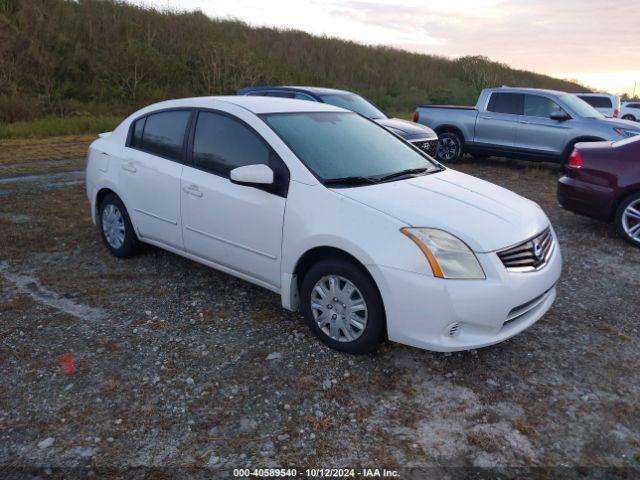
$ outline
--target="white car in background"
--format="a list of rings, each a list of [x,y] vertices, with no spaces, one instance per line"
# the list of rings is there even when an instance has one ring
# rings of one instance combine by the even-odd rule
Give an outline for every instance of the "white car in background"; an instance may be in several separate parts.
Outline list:
[[[640,121],[640,101],[629,101],[623,103],[621,109],[620,115],[622,119],[634,121]]]
[[[599,93],[576,93],[575,95],[583,100],[607,117],[612,118],[618,118],[620,115],[620,100],[619,95]]]
[[[330,347],[354,354],[373,350],[383,338],[436,351],[455,351],[491,345],[517,334],[541,318],[553,303],[561,270],[561,249],[547,217],[537,204],[495,185],[446,168],[378,124],[355,113],[326,104],[266,97],[236,96],[183,99],[163,102],[144,108],[123,121],[112,133],[102,135],[89,148],[86,180],[93,221],[99,226],[105,245],[117,257],[128,257],[137,252],[141,242],[152,244],[279,293],[284,308],[301,311],[311,330]]]

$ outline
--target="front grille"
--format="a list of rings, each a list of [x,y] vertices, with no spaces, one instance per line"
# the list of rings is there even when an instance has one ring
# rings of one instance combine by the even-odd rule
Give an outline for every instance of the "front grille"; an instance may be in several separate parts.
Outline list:
[[[555,241],[549,227],[546,230],[534,237],[517,245],[508,248],[497,252],[497,254],[507,269],[511,271],[524,272],[537,270],[543,267],[549,259],[553,251]]]
[[[435,157],[438,143],[438,139],[431,140],[423,140],[412,142],[415,146],[432,157]]]
[[[536,308],[546,300],[553,289],[553,287],[537,297],[527,302],[512,309],[509,313],[506,320],[503,324],[503,327],[508,325],[513,322],[519,319]]]

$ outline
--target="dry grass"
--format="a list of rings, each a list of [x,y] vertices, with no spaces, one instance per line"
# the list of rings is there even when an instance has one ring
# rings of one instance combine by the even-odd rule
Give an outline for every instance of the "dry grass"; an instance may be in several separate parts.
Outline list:
[[[58,161],[73,158],[85,157],[87,152],[88,146],[96,137],[92,135],[79,135],[75,136],[54,137],[43,139],[6,139],[0,140],[0,165],[5,166],[20,163],[25,163],[43,161]]]
[[[470,444],[474,445],[483,450],[487,452],[494,452],[500,450],[500,444],[496,438],[484,432],[471,431],[467,435],[467,440]]]

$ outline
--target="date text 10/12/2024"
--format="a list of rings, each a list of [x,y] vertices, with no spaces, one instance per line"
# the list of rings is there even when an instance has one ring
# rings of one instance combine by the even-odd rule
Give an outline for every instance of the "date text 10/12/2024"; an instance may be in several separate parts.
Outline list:
[[[233,476],[237,478],[250,478],[254,477],[261,478],[351,478],[400,478],[398,470],[391,470],[376,468],[351,469],[347,468],[342,469],[320,468],[308,468],[299,470],[294,468],[275,468],[243,469],[233,469]]]

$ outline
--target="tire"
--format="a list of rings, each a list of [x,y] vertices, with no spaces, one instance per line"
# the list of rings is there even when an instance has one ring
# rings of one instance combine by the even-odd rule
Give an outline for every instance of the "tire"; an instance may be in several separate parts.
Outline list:
[[[442,163],[456,163],[460,161],[464,152],[464,148],[462,139],[456,132],[445,132],[439,135],[439,139],[436,151],[436,159]]]
[[[615,218],[616,227],[619,234],[623,239],[632,245],[640,248],[640,215],[636,215],[636,212],[640,214],[640,191],[625,198],[618,207]]]
[[[141,243],[138,239],[129,217],[127,210],[119,197],[114,194],[107,194],[102,200],[99,207],[98,223],[103,241],[108,250],[115,256],[121,258],[128,258],[133,256],[139,252],[141,248]]]
[[[386,329],[384,306],[374,281],[362,267],[347,259],[336,258],[321,260],[312,266],[302,280],[300,302],[305,321],[314,334],[326,345],[336,350],[352,354],[361,354],[374,351],[383,339]],[[354,322],[349,322],[349,312],[351,313]],[[351,286],[356,289],[348,293]],[[315,309],[311,304],[321,307]],[[364,311],[359,305],[364,304]]]
[[[627,120],[636,121],[636,119],[633,115],[629,114],[627,114],[623,116],[622,119]]]

